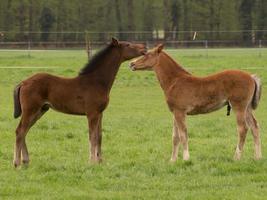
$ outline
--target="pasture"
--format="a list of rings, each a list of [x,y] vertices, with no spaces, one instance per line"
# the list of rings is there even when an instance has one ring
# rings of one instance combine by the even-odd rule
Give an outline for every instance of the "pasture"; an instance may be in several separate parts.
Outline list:
[[[172,116],[168,109],[164,99],[163,93],[153,72],[131,72],[128,67],[128,63],[122,64],[111,92],[110,104],[104,113],[103,126],[103,140],[102,147],[104,163],[98,165],[88,164],[88,130],[86,117],[73,116],[55,112],[51,110],[42,117],[27,135],[27,142],[31,161],[29,167],[14,169],[12,165],[15,130],[18,120],[13,119],[13,87],[22,80],[37,72],[48,72],[56,75],[70,77],[75,76],[86,61],[86,55],[84,51],[54,51],[32,52],[30,59],[26,52],[0,52],[0,182],[0,199],[141,199],[266,199],[267,193],[267,123],[267,49],[235,49],[214,49],[204,50],[192,49],[190,50],[174,50],[168,51],[177,61],[189,71],[196,75],[203,76],[226,69],[240,69],[255,73],[261,78],[263,86],[262,99],[256,112],[256,116],[261,128],[262,147],[263,159],[255,162],[253,158],[254,153],[252,135],[248,133],[243,155],[240,161],[233,160],[237,139],[235,116],[232,111],[230,116],[226,116],[226,107],[216,112],[205,115],[190,116],[187,121],[189,140],[190,161],[185,162],[181,160],[181,151],[175,164],[169,163],[172,147]]]

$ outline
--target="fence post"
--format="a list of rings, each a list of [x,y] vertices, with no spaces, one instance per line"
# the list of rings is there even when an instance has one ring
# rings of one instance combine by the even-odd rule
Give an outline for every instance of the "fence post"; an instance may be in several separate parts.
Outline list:
[[[262,44],[262,40],[259,40],[259,57],[263,56],[262,55],[261,52]]]
[[[31,56],[30,54],[31,46],[31,42],[29,38],[28,40],[28,58],[32,57]]]
[[[205,40],[205,44],[206,54],[207,59],[208,57],[208,40]]]
[[[90,59],[91,55],[91,47],[88,35],[87,31],[85,31],[85,36],[86,50],[88,58],[88,61]]]

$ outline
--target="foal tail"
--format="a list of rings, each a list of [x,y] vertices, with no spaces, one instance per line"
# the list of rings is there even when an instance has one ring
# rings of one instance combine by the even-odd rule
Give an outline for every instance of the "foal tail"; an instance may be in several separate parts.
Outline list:
[[[262,87],[261,86],[261,82],[260,78],[255,75],[251,75],[255,82],[255,88],[253,96],[251,103],[252,107],[255,110],[256,109],[258,105],[260,100]]]
[[[14,100],[14,118],[18,118],[21,114],[22,110],[21,112],[20,96],[20,90],[21,86],[20,84],[15,87],[13,96]]]

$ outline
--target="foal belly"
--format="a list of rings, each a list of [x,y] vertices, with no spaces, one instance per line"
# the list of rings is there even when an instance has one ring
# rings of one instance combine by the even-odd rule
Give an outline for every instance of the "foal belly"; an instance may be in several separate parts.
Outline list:
[[[189,112],[188,110],[187,114],[190,115],[203,114],[212,112],[218,110],[226,105],[227,105],[227,101],[223,101],[219,102],[216,102],[207,104],[203,104],[192,106],[194,107],[189,108]]]
[[[66,114],[79,115],[85,115],[85,110],[80,107],[73,106],[61,104],[54,104],[48,103],[49,107],[58,112],[61,112]]]

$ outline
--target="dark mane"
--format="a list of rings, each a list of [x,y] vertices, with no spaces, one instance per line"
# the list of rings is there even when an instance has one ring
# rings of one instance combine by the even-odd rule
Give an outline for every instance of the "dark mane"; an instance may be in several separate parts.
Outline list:
[[[93,72],[103,61],[105,56],[109,54],[113,47],[113,46],[114,45],[110,44],[104,48],[94,55],[86,65],[80,70],[79,75],[83,75]]]

